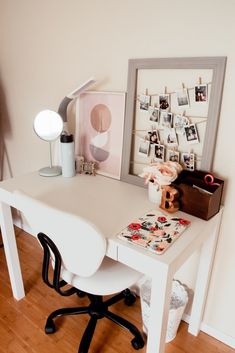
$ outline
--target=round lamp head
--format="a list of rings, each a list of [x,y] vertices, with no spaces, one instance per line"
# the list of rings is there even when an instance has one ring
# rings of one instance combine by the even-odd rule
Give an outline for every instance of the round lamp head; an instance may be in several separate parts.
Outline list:
[[[60,115],[57,113],[53,111],[49,110],[44,110],[37,114],[34,121],[34,130],[37,135],[42,139],[49,142],[56,140],[61,134],[63,130],[63,121]]]
[[[57,166],[52,166],[51,142],[56,140],[61,134],[63,130],[63,121],[60,115],[54,111],[48,110],[44,110],[37,114],[35,118],[33,126],[34,130],[38,137],[45,141],[49,142],[50,146],[50,166],[43,168],[38,171],[41,176],[48,176],[48,177],[60,175],[61,173],[61,167]]]

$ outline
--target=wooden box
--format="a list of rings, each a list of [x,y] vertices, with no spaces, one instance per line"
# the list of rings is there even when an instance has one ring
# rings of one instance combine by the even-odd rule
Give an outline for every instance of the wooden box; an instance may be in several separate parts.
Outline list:
[[[217,178],[215,178],[212,182],[212,178],[208,177],[205,183],[205,176],[210,173],[200,171],[196,171],[192,172],[188,171],[182,171],[176,180],[172,184],[179,192],[179,196],[180,210],[205,220],[208,220],[217,213],[219,212],[220,207],[224,181]]]

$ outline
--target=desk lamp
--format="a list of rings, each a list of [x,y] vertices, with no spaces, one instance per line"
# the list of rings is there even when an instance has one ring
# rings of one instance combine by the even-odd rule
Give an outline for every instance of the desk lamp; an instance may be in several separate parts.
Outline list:
[[[51,142],[55,141],[61,134],[63,130],[63,121],[60,115],[54,111],[48,110],[44,110],[39,113],[35,118],[33,127],[36,134],[43,140],[49,142],[50,160],[50,165],[39,170],[39,174],[42,176],[46,176],[50,177],[60,175],[61,173],[61,167],[57,166],[52,166],[52,157]]]
[[[50,110],[45,110],[41,112],[35,117],[34,124],[34,130],[38,137],[39,137],[45,141],[48,141],[50,146],[50,166],[46,167],[39,170],[39,174],[43,176],[56,176],[62,173],[60,166],[52,166],[52,157],[51,142],[55,141],[62,133],[67,134],[67,108],[70,102],[74,99],[78,97],[91,85],[96,81],[92,78],[90,78],[80,86],[70,93],[66,95],[60,104],[58,111],[58,113]]]

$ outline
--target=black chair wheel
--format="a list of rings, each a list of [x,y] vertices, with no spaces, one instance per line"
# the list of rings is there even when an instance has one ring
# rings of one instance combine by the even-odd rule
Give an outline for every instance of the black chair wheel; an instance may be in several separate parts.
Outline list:
[[[136,337],[132,339],[131,343],[132,345],[135,350],[138,350],[144,347],[144,340],[140,337],[141,338],[136,338]]]
[[[124,302],[127,306],[131,306],[135,303],[136,299],[136,295],[134,293],[130,292],[130,294],[129,294],[125,297]]]
[[[86,293],[80,290],[79,289],[76,293],[79,298],[82,298],[86,296]]]
[[[55,325],[53,321],[54,320],[47,320],[45,327],[45,333],[47,334],[51,334],[55,332],[56,328],[55,329]]]

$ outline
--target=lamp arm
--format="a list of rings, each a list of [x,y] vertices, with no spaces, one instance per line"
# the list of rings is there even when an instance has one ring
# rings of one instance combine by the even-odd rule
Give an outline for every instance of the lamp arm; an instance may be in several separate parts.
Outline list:
[[[69,104],[73,99],[74,98],[68,98],[66,95],[61,102],[59,106],[58,112],[60,116],[61,116],[64,123],[67,123],[67,108]]]
[[[61,102],[59,106],[58,112],[60,116],[61,116],[64,123],[64,130],[66,130],[67,120],[67,108],[70,102],[74,99],[80,96],[84,91],[88,89],[88,87],[95,83],[96,82],[94,78],[92,77],[90,78],[80,86],[76,88],[76,89],[65,96]]]

